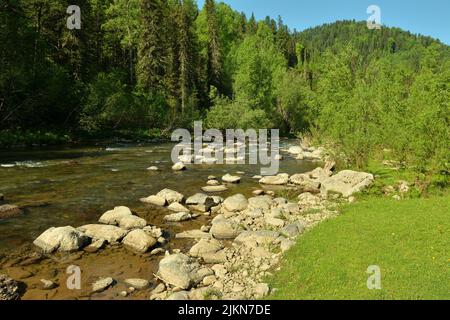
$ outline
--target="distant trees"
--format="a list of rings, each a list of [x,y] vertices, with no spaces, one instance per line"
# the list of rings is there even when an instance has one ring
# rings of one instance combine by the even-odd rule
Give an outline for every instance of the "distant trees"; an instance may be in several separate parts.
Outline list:
[[[203,8],[198,8],[194,0],[78,0],[82,13],[82,30],[67,30],[66,24],[68,0],[8,0],[0,3],[0,144],[2,134],[29,131],[70,131],[94,136],[123,131],[149,132],[153,129],[168,130],[180,126],[190,128],[194,120],[205,119],[208,126],[223,129],[230,127],[279,127],[283,134],[313,134],[316,139],[329,143],[351,164],[363,168],[372,157],[382,154],[380,150],[389,149],[393,157],[402,163],[414,165],[418,170],[449,170],[450,48],[431,38],[414,35],[396,28],[368,30],[365,22],[341,21],[298,32],[290,30],[279,16],[277,21],[270,17],[258,22],[253,14],[249,17],[213,0],[206,0]]]

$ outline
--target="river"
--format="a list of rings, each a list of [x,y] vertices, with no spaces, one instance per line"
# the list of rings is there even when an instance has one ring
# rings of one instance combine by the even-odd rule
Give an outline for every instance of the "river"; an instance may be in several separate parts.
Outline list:
[[[260,174],[260,165],[190,165],[185,172],[172,172],[170,155],[174,143],[151,143],[146,144],[132,143],[98,143],[90,145],[50,148],[17,149],[0,151],[0,193],[5,194],[5,203],[27,206],[23,214],[11,219],[0,220],[0,253],[8,252],[30,243],[49,227],[70,225],[77,227],[84,224],[96,222],[102,213],[116,206],[122,205],[127,206],[152,223],[158,224],[165,229],[181,229],[165,225],[161,218],[168,212],[140,203],[139,199],[156,193],[165,188],[170,188],[189,196],[201,191],[201,187],[206,185],[207,177],[212,174],[220,178],[226,173],[235,174],[239,171],[243,171],[241,183],[236,185],[229,185],[229,190],[219,194],[223,197],[240,192],[250,197],[252,189],[262,188],[251,176]],[[317,167],[317,163],[297,160],[284,154],[285,159],[280,162],[280,172],[292,174],[305,172]],[[282,140],[279,147],[284,148],[296,142],[291,140]],[[156,172],[145,170],[150,166],[158,166],[160,170]]]

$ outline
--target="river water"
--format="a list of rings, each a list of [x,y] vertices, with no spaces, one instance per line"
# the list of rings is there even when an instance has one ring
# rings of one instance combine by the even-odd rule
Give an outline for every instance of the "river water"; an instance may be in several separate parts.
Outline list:
[[[164,143],[141,144],[135,143],[117,143],[111,144],[99,143],[85,146],[70,146],[66,147],[0,151],[0,193],[5,194],[5,203],[15,204],[26,207],[22,215],[10,219],[0,220],[0,254],[29,244],[38,236],[49,227],[70,225],[77,227],[84,224],[96,222],[102,213],[119,205],[127,206],[149,221],[166,229],[171,228],[163,223],[164,211],[141,203],[139,199],[156,193],[165,188],[170,188],[189,196],[201,191],[201,187],[206,185],[207,177],[212,174],[219,178],[226,173],[235,174],[239,171],[243,171],[241,184],[229,186],[229,190],[218,195],[223,197],[240,192],[250,196],[252,190],[262,188],[251,176],[260,174],[260,165],[190,165],[185,172],[172,172],[170,155],[174,143]],[[280,162],[280,172],[292,174],[305,172],[317,167],[318,163],[296,160],[284,154],[285,159]],[[283,148],[296,143],[295,141],[284,140],[279,144]],[[161,171],[154,172],[146,170],[150,166],[158,166]]]

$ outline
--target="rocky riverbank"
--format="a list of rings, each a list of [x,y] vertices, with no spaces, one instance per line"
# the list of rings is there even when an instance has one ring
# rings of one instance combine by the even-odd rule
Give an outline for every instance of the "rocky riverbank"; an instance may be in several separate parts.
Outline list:
[[[353,195],[370,185],[374,178],[370,174],[345,170],[334,175],[334,163],[328,161],[324,166],[309,172],[291,175],[284,174],[268,177],[253,177],[254,182],[259,182],[260,188],[252,191],[254,196],[247,197],[239,193],[223,199],[216,193],[224,190],[215,189],[210,192],[185,195],[178,191],[167,189],[141,199],[143,204],[164,213],[162,221],[175,227],[171,230],[165,230],[157,225],[148,223],[148,219],[139,212],[123,206],[113,208],[99,217],[98,223],[75,227],[69,226],[49,228],[34,241],[34,249],[28,248],[25,253],[1,258],[0,266],[0,295],[1,299],[59,299],[63,298],[84,299],[206,299],[260,299],[276,288],[271,288],[264,282],[265,278],[276,271],[284,252],[292,246],[297,238],[322,221],[336,215],[335,205],[340,201],[355,201]],[[220,178],[209,176],[204,178],[207,187],[224,187],[228,184],[239,183],[242,176],[227,174]],[[67,283],[71,275],[66,269],[70,266],[78,266],[81,271],[80,288],[75,290],[68,288]],[[302,149],[301,156],[311,158],[320,157],[323,151]],[[299,197],[295,199],[280,196],[287,191]],[[300,150],[290,148],[289,153],[294,154]],[[185,228],[185,224],[195,228]]]

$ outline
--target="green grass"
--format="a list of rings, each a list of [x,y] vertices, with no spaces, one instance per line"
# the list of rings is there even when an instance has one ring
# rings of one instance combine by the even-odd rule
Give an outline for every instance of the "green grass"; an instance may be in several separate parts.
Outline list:
[[[273,287],[279,289],[268,299],[450,299],[450,195],[445,196],[397,201],[390,199],[369,197],[358,203],[342,207],[342,216],[324,222],[300,238],[297,243],[285,256],[281,270],[272,277],[269,281]],[[366,271],[370,265],[378,265],[381,269],[381,290],[368,290],[366,283],[369,276]]]

